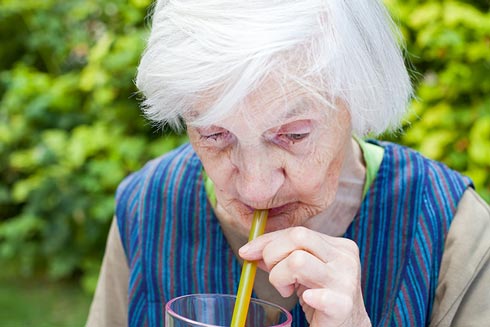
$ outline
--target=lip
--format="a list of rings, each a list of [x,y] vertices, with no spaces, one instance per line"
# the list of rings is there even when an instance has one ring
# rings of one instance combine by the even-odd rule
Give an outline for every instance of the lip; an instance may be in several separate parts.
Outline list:
[[[286,212],[291,211],[297,206],[297,203],[295,202],[291,203],[287,203],[283,205],[276,207],[270,208],[266,208],[267,211],[268,209],[268,215],[269,219],[271,217],[277,216]],[[247,205],[245,206],[252,212],[257,209]]]

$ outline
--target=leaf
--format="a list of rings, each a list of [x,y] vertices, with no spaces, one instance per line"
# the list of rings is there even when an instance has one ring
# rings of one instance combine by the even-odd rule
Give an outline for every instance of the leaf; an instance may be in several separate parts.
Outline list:
[[[487,117],[480,118],[474,125],[471,130],[470,135],[470,144],[468,153],[471,160],[475,163],[484,166],[490,167],[490,116],[485,116]]]
[[[420,29],[426,25],[431,24],[436,21],[440,19],[442,12],[442,7],[440,3],[436,2],[428,2],[417,7],[413,11],[409,17],[408,21],[410,28]]]
[[[33,215],[21,215],[0,223],[0,239],[18,239],[18,240],[26,238],[40,231],[44,226],[42,220]]]
[[[17,203],[21,203],[26,201],[31,193],[31,192],[35,190],[40,186],[44,179],[44,177],[37,175],[32,175],[27,178],[22,180],[17,181],[13,186],[12,199]]]
[[[456,135],[454,131],[444,130],[436,130],[436,131],[428,133],[420,145],[420,151],[425,155],[435,160],[441,160],[445,152],[447,147],[450,143],[454,142]]]

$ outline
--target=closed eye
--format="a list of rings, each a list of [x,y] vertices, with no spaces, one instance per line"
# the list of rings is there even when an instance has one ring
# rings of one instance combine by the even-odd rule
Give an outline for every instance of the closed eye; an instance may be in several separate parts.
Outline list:
[[[309,133],[288,133],[286,134],[282,134],[282,136],[295,143],[301,141],[309,136]]]
[[[274,139],[280,144],[284,146],[291,146],[300,143],[306,139],[310,136],[313,129],[313,124],[312,120],[305,119],[291,122],[280,127],[275,132]]]
[[[221,140],[219,139],[225,136],[223,135],[227,132],[219,132],[215,133],[206,135],[200,135],[201,140],[212,141],[216,141]]]
[[[206,128],[198,128],[197,130],[199,134],[199,138],[203,146],[216,147],[222,148],[227,146],[232,140],[233,134],[226,129],[214,126]]]

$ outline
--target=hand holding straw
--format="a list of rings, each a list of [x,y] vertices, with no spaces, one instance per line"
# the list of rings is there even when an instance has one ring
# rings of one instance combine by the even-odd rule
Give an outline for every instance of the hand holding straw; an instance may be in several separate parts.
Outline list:
[[[253,287],[256,271],[256,262],[244,261],[241,274],[236,300],[231,323],[231,327],[244,327],[245,325]],[[263,234],[266,224],[268,214],[268,210],[255,210],[254,213],[253,219],[248,241],[250,241]]]

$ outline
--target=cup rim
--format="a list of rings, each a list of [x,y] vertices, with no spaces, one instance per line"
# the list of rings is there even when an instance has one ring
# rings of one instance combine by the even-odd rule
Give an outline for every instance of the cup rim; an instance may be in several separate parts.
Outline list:
[[[235,298],[236,300],[236,295],[232,294],[210,293],[192,293],[175,297],[166,303],[165,308],[165,312],[174,317],[186,322],[187,323],[191,323],[198,326],[211,327],[222,327],[224,326],[206,324],[201,322],[197,322],[188,318],[182,316],[177,313],[171,309],[172,302],[173,303],[184,298],[188,298],[197,296],[202,297],[208,296],[213,297],[222,297]],[[251,298],[251,302],[262,304],[273,307],[278,309],[282,312],[286,314],[286,321],[280,324],[274,325],[269,327],[282,327],[287,326],[292,324],[292,316],[290,312],[282,307],[274,303],[269,302],[261,299],[255,298]]]

